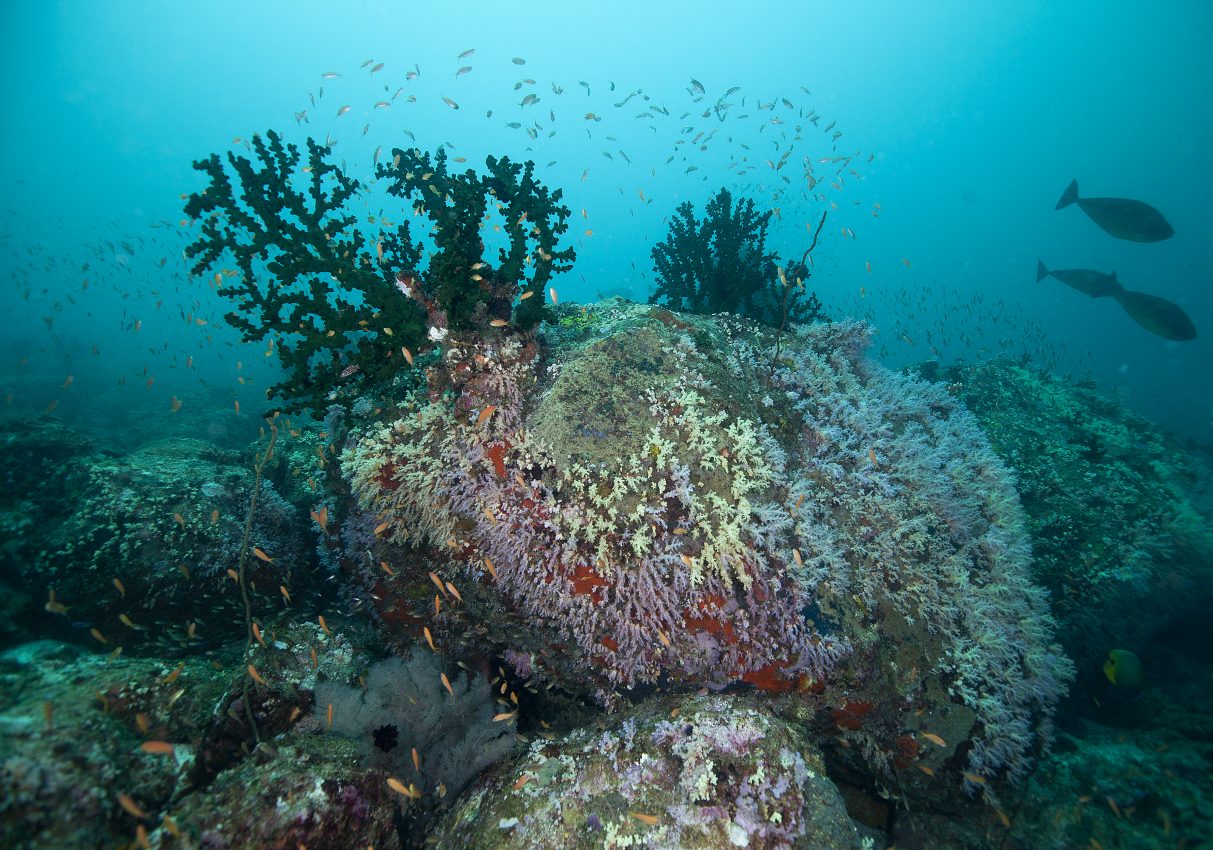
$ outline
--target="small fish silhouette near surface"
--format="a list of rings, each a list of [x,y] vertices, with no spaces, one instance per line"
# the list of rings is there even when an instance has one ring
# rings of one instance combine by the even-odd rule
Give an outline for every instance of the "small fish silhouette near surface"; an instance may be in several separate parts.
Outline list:
[[[1077,181],[1073,179],[1054,208],[1059,210],[1074,203],[1106,232],[1119,239],[1141,242],[1157,242],[1172,237],[1174,229],[1157,209],[1141,201],[1118,198],[1080,198]]]
[[[1038,260],[1036,281],[1041,282],[1047,277],[1052,276],[1074,289],[1092,297],[1110,296],[1123,291],[1115,272],[1109,274],[1090,269],[1048,269],[1042,261]]]
[[[1129,316],[1142,327],[1163,338],[1176,341],[1188,341],[1196,338],[1197,332],[1191,320],[1179,306],[1164,298],[1144,293],[1124,289],[1112,295]]]

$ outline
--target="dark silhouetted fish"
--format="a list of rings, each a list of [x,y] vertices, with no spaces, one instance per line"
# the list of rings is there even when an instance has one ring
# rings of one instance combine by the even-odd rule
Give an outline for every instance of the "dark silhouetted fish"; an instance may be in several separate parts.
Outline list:
[[[1117,280],[1115,272],[1108,274],[1095,270],[1087,269],[1075,269],[1049,270],[1042,261],[1038,260],[1037,275],[1036,279],[1039,283],[1049,276],[1054,277],[1074,289],[1093,297],[1111,296],[1124,289]]]
[[[1129,199],[1113,198],[1079,198],[1077,181],[1073,179],[1054,209],[1061,209],[1075,203],[1098,225],[1112,236],[1122,239],[1141,242],[1155,242],[1164,240],[1174,235],[1174,230],[1158,210],[1143,202]]]
[[[1180,341],[1193,340],[1196,336],[1196,330],[1190,319],[1180,307],[1167,299],[1143,293],[1123,289],[1113,296],[1131,318],[1144,328],[1165,339]]]

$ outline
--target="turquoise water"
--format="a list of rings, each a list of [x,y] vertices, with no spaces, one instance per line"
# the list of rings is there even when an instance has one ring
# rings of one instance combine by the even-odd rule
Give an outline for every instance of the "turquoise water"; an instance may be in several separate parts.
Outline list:
[[[1202,3],[536,3],[8,2],[0,12],[0,60],[8,94],[0,146],[0,353],[2,673],[0,845],[17,847],[718,846],[1164,847],[1209,845],[1207,605],[1213,571],[1213,299],[1209,217],[1213,7]],[[382,267],[385,290],[403,272],[422,280],[444,237],[428,234],[426,185],[404,202],[375,171],[410,151],[443,152],[452,173],[487,173],[486,156],[533,164],[536,181],[562,193],[572,265],[529,295],[545,306],[540,336],[522,320],[521,289],[464,322],[415,311],[415,328],[370,329],[390,359],[380,372],[346,348],[309,416],[267,389],[289,377],[279,353],[289,334],[243,340],[216,285],[240,280],[232,254],[194,266],[204,227],[185,208],[216,189],[194,164],[218,153],[230,174],[270,130],[303,149],[310,138],[361,188],[345,204],[371,264],[384,236],[405,220],[422,246],[415,268]],[[768,217],[766,283],[803,258],[827,324],[797,333],[769,315],[765,326],[642,307],[659,287],[653,252],[684,202],[699,216],[722,187]],[[689,608],[609,607],[651,580]],[[482,233],[491,279],[513,226],[490,209]],[[1174,233],[1150,242],[1118,237],[1148,214],[1123,201],[1147,203]],[[645,493],[644,462],[664,502],[646,513],[614,492]],[[643,579],[623,590],[607,567],[623,550]],[[1037,265],[1102,273],[1072,278],[1101,298],[1036,273]],[[1082,197],[1122,199],[1122,204],[1055,207],[1073,179]],[[790,782],[829,806],[779,809]],[[631,510],[652,527],[625,530]]]
[[[1208,114],[1198,106],[1213,74],[1199,48],[1211,14],[1202,4],[1167,4],[1146,13],[1129,4],[917,5],[894,13],[877,5],[759,4],[751,7],[612,4],[604,8],[448,6],[206,3],[188,7],[135,3],[9,4],[4,13],[6,77],[12,81],[3,148],[5,266],[14,303],[6,369],[44,369],[12,402],[39,410],[60,395],[64,415],[80,415],[72,394],[57,392],[66,373],[109,392],[124,369],[159,372],[154,399],[135,391],[112,397],[154,413],[204,378],[254,405],[257,394],[232,385],[230,338],[217,327],[220,305],[180,267],[180,194],[201,188],[190,162],[267,129],[337,140],[335,155],[365,175],[376,147],[403,144],[408,129],[424,149],[447,143],[472,164],[490,152],[534,159],[544,180],[563,189],[572,210],[587,209],[594,238],[578,237],[578,267],[560,282],[568,297],[582,300],[615,288],[643,297],[652,283],[648,250],[663,234],[663,220],[682,199],[701,203],[720,185],[751,188],[759,199],[783,189],[773,243],[786,255],[798,253],[822,208],[837,202],[823,236],[814,286],[835,315],[879,315],[892,363],[927,358],[923,330],[970,322],[958,305],[976,297],[1003,303],[1016,320],[973,327],[974,343],[946,353],[976,358],[1035,343],[1058,352],[1054,369],[1126,394],[1132,407],[1201,444],[1213,442],[1207,333],[1186,344],[1168,343],[1140,329],[1109,302],[1091,302],[1054,282],[1033,284],[1036,258],[1052,267],[1115,270],[1128,287],[1162,295],[1182,306],[1201,330],[1209,317],[1206,196],[1211,185]],[[1075,210],[1052,210],[1072,177],[1086,194],[1144,199],[1166,213],[1177,235],[1148,246],[1111,239]],[[782,184],[764,163],[779,157],[769,119],[790,113],[756,106],[784,98],[823,117],[795,147]],[[828,165],[814,164],[826,202],[801,195],[803,160],[856,153],[836,191]],[[724,123],[700,114],[732,86],[741,86]],[[640,99],[613,107],[638,88],[672,113],[647,120]],[[744,143],[755,170],[736,181],[725,168]],[[213,319],[204,330],[175,324],[180,308]],[[536,141],[504,125],[515,121],[545,125]],[[717,129],[708,151],[691,150],[691,138]],[[708,89],[702,103],[687,94],[693,77]],[[145,323],[137,342],[122,328],[137,317]],[[835,145],[820,129],[833,122],[845,133]],[[403,85],[406,89],[388,110],[373,107]],[[386,67],[373,76],[361,65],[372,58]],[[899,300],[909,298],[931,301],[911,312]],[[174,361],[196,353],[193,374]],[[528,91],[543,99],[531,107],[517,105]],[[898,341],[898,319],[917,347]],[[94,341],[104,348],[100,360],[87,356]],[[96,288],[79,293],[83,276]]]

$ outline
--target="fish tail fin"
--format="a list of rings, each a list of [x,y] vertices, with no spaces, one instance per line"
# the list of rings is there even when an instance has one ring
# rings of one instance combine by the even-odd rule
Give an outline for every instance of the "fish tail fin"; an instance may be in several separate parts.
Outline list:
[[[1038,262],[1036,276],[1036,282],[1042,282],[1049,274],[1049,272],[1043,261],[1038,259]]]
[[[1078,185],[1075,178],[1069,185],[1056,205],[1055,209],[1059,210],[1072,204],[1079,200],[1078,191]]]

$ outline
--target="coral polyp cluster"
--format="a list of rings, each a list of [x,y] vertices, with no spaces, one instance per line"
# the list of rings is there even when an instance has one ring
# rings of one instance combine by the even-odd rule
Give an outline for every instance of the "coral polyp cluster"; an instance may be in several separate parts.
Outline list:
[[[969,414],[943,387],[884,369],[866,359],[867,332],[861,325],[824,323],[797,328],[771,370],[771,332],[739,318],[680,316],[660,308],[610,303],[598,307],[568,335],[558,323],[542,345],[529,333],[450,334],[428,375],[429,393],[356,428],[340,461],[359,507],[380,529],[374,558],[432,578],[444,595],[453,580],[464,588],[458,599],[420,606],[405,577],[376,575],[373,594],[387,622],[403,608],[432,623],[442,640],[458,640],[456,623],[485,623],[475,639],[493,642],[518,673],[617,705],[641,685],[721,688],[743,682],[769,692],[800,693],[873,767],[892,772],[928,755],[913,742],[916,729],[952,739],[941,760],[964,746],[972,791],[1003,771],[1021,775],[1072,670],[1054,644],[1044,597],[1028,580],[1029,550],[1011,479]]]
[[[482,419],[483,411],[461,411],[459,403],[434,403],[370,431],[353,444],[341,460],[362,508],[385,518],[384,539],[451,551],[466,571],[492,584],[521,613],[575,645],[583,660],[611,686],[628,687],[665,677],[718,684],[779,668],[790,681],[802,673],[819,679],[845,649],[839,641],[817,633],[799,612],[806,603],[805,589],[785,575],[786,563],[763,543],[791,522],[786,511],[767,501],[783,454],[758,425],[707,411],[705,399],[695,390],[644,393],[649,428],[635,440],[634,451],[610,462],[563,459],[542,432],[521,428],[519,383],[534,383],[533,364],[516,360],[517,342],[497,348],[481,346],[476,368],[494,376],[501,403]]]

